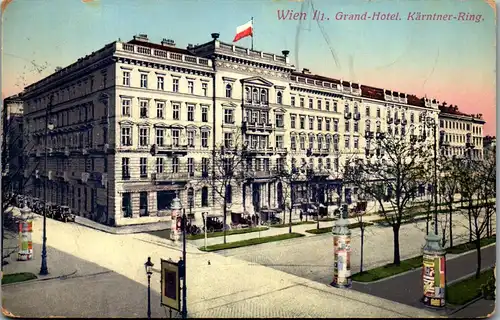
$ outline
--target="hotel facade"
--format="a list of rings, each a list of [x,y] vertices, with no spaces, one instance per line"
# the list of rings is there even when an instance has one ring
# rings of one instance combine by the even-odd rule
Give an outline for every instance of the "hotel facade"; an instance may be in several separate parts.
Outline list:
[[[370,157],[381,152],[375,146],[375,139],[381,133],[388,132],[419,137],[430,129],[423,124],[424,119],[430,117],[445,131],[455,135],[462,134],[446,126],[447,120],[439,119],[440,109],[436,100],[315,75],[305,69],[298,71],[290,63],[287,50],[278,55],[252,50],[220,42],[217,34],[212,34],[212,41],[185,49],[177,48],[174,41],[165,39],[159,44],[151,42],[146,35],[140,35],[128,42],[113,42],[42,80],[27,87],[23,93],[24,109],[24,127],[29,131],[26,140],[29,158],[24,177],[31,180],[25,193],[43,200],[44,188],[48,188],[49,201],[71,207],[77,214],[104,224],[119,226],[170,221],[169,205],[177,194],[185,208],[192,207],[194,223],[200,225],[202,212],[221,213],[221,207],[205,178],[212,172],[214,151],[222,145],[246,144],[245,178],[242,184],[232,186],[229,208],[233,214],[258,213],[279,208],[282,201],[284,187],[276,178],[276,168],[307,168],[308,176],[298,180],[294,199],[310,197],[313,202],[332,204],[339,198],[355,201],[356,191],[346,187],[339,193],[342,166],[350,159]],[[470,117],[459,120],[471,124],[471,143],[481,136],[484,121]],[[50,130],[45,149],[45,119],[47,114],[54,128]],[[306,193],[304,185],[312,181],[313,191]],[[47,171],[43,171],[45,150],[47,150]]]

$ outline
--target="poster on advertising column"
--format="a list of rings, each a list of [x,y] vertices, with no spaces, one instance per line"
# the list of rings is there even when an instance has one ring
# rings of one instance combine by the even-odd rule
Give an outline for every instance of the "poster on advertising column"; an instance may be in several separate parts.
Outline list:
[[[18,260],[24,261],[31,260],[33,255],[32,238],[32,220],[27,220],[19,222],[19,241]]]
[[[350,255],[350,237],[346,235],[334,235],[334,275],[332,285],[339,287],[351,287]]]
[[[435,307],[443,307],[445,304],[445,256],[429,255],[423,255],[423,284],[424,296],[423,301],[426,306]]]

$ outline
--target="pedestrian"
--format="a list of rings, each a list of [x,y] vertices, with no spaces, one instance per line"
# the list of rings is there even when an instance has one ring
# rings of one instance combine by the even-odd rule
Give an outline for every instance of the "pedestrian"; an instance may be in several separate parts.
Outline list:
[[[303,219],[303,213],[301,209],[299,216],[301,223]]]

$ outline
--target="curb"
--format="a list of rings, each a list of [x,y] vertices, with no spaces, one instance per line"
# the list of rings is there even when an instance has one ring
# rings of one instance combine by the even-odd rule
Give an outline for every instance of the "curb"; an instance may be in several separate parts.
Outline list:
[[[390,279],[408,274],[412,272],[419,271],[421,267],[420,267],[413,269],[400,273],[387,277],[377,280],[369,282],[365,282],[351,281],[358,284],[365,285],[369,285],[385,281]],[[476,250],[474,249],[462,253],[460,254],[453,255],[452,257],[446,259],[446,261],[452,260],[474,252]],[[451,285],[451,284],[464,279],[468,278],[471,274],[470,274],[468,275],[460,278],[447,283],[447,285]],[[485,249],[492,246],[496,245],[496,243],[495,243],[488,245],[481,248],[481,250]],[[489,266],[483,269],[485,270],[493,267],[494,265],[493,266]],[[474,272],[472,275],[476,274]]]
[[[448,316],[452,315],[466,308],[472,304],[476,303],[478,301],[482,300],[483,298],[484,297],[480,296],[468,302],[463,305],[460,306],[455,309],[454,308],[451,312],[447,313]]]
[[[61,279],[63,280],[72,276],[76,274],[77,272],[77,270],[75,270],[75,271],[68,274],[64,274],[59,276],[49,276],[47,277],[34,279],[26,281],[4,284],[0,285],[3,287],[5,286],[6,287],[16,285],[33,283],[35,282],[51,280],[56,279]]]
[[[142,241],[143,242],[160,246],[168,248],[177,251],[182,252],[182,244],[179,248],[179,246],[169,245],[165,243],[163,243],[159,241],[152,241],[138,238],[134,238],[134,240]],[[186,248],[186,252],[190,254],[205,254],[206,252],[199,251],[195,246],[195,251],[189,249],[193,249],[192,244],[185,243],[187,244]]]

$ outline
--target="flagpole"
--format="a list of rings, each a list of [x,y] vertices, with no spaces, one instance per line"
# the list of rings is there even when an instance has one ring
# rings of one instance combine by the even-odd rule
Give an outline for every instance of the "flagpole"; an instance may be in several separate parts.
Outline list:
[[[252,24],[252,28],[251,43],[251,49],[253,52],[254,48],[254,29],[253,16],[251,19]]]

